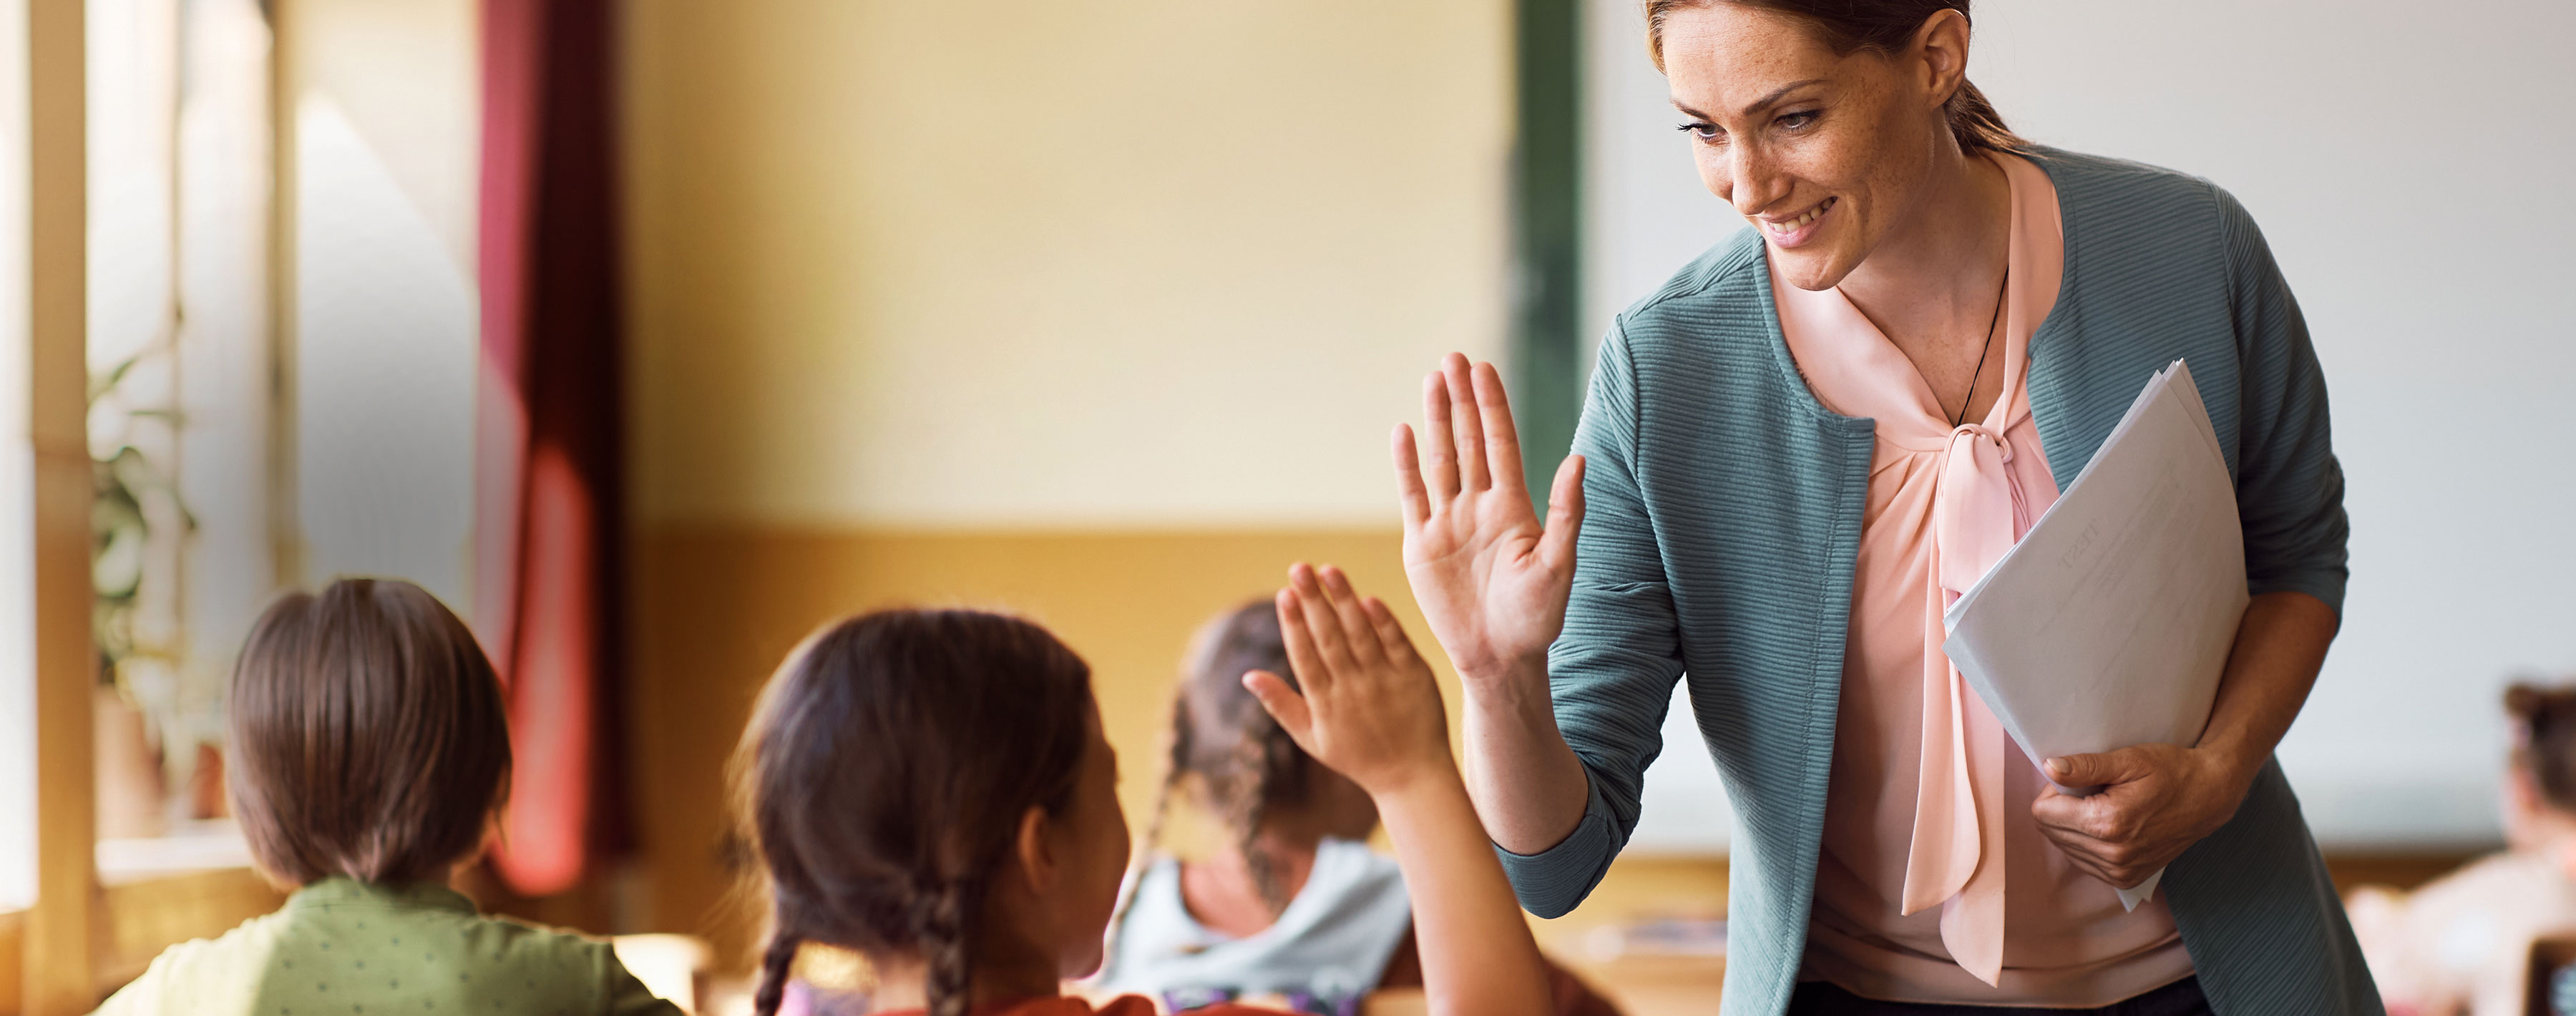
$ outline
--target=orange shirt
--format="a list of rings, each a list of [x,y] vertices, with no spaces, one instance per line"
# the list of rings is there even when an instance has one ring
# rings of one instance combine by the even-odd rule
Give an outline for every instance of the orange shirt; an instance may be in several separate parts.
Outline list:
[[[2063,274],[2063,241],[2056,192],[2045,171],[2023,158],[1999,156],[2011,188],[2008,266],[2001,330],[1986,371],[2001,370],[2006,386],[1985,418],[1954,428],[1909,359],[1838,290],[1804,291],[1772,279],[1775,303],[1790,352],[1818,400],[1838,414],[1876,419],[1875,445],[1856,572],[1815,896],[1801,979],[1828,981],[1863,997],[1906,1002],[2087,1007],[2116,1002],[2188,976],[2193,969],[2160,895],[2127,913],[2111,887],[2076,868],[2042,834],[2029,809],[2045,782],[1941,652],[1943,613],[2058,497],[2024,390],[2029,341],[2056,301]]]

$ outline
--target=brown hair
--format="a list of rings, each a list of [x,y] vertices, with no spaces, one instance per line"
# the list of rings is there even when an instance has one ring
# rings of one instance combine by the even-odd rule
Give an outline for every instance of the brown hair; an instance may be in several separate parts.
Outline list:
[[[774,928],[754,1000],[760,1016],[776,1013],[799,944],[808,940],[857,950],[873,957],[917,953],[925,963],[929,1016],[964,1014],[979,922],[991,877],[1004,864],[1028,808],[1060,813],[1071,804],[1094,707],[1087,664],[1044,629],[1023,620],[984,612],[895,610],[846,619],[811,636],[790,655],[765,688],[736,755],[735,780],[745,825],[767,872]]]
[[[2518,682],[2507,689],[2503,704],[2516,725],[2512,762],[2531,773],[2547,804],[2561,811],[2576,813],[2576,685],[2545,685]]]
[[[339,875],[370,882],[444,878],[446,868],[475,849],[505,792],[512,760],[500,685],[468,628],[426,591],[400,580],[343,579],[316,594],[290,593],[269,606],[246,640],[232,676],[227,707],[230,803],[260,868],[276,879],[299,885]]]
[[[1646,0],[1647,46],[1656,68],[1663,69],[1663,26],[1674,11],[1726,2],[1787,14],[1810,24],[1838,56],[1866,49],[1887,55],[1900,51],[1925,21],[1941,10],[1955,10],[1967,18],[1972,0],[1707,0]],[[2030,144],[2011,130],[1978,88],[1963,77],[1958,90],[1945,102],[1945,116],[1961,151],[1971,153],[1983,150],[2018,151]]]
[[[1174,702],[1167,768],[1140,855],[1140,864],[1157,844],[1173,794],[1184,784],[1194,782],[1203,799],[1233,835],[1261,895],[1275,916],[1289,900],[1274,870],[1274,861],[1257,839],[1270,808],[1303,802],[1312,791],[1318,764],[1304,752],[1241,682],[1245,672],[1258,669],[1278,674],[1295,684],[1273,602],[1265,598],[1216,616],[1197,635]]]

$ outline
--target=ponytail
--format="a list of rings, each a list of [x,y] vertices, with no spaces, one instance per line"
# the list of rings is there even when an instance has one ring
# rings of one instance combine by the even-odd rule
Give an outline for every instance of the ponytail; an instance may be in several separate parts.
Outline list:
[[[1289,902],[1270,853],[1259,840],[1274,793],[1273,776],[1281,766],[1275,764],[1273,740],[1286,741],[1285,732],[1273,722],[1270,729],[1243,737],[1237,744],[1236,781],[1246,785],[1233,789],[1229,796],[1231,804],[1227,818],[1257,891],[1274,919]]]
[[[1963,78],[1958,89],[1945,104],[1944,111],[1949,126],[1962,152],[1973,153],[1980,151],[2018,151],[2029,147],[2029,143],[2009,128],[1992,105],[1973,83]]]
[[[1272,807],[1292,807],[1311,798],[1320,768],[1242,684],[1242,675],[1251,670],[1270,671],[1296,683],[1273,602],[1263,597],[1212,618],[1194,638],[1173,712],[1172,746],[1165,795],[1187,775],[1196,775],[1205,803],[1232,836],[1255,887],[1273,917],[1285,910],[1290,898],[1273,854],[1262,845],[1261,834]],[[1156,827],[1158,832],[1163,804],[1158,801]]]
[[[757,1016],[775,1016],[781,1006],[794,961],[797,957],[802,940],[795,934],[782,930],[774,935],[764,954],[757,988],[754,997],[754,1008]]]
[[[973,916],[980,908],[984,882],[981,878],[972,877],[943,884],[920,897],[913,915],[914,935],[925,964],[926,1016],[964,1016],[968,1011],[973,963]]]

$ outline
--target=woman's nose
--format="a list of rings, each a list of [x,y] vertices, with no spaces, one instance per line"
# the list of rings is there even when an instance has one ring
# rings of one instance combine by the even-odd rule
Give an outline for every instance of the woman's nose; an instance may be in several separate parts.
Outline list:
[[[1726,155],[1726,193],[1722,194],[1743,217],[1752,218],[1771,206],[1787,193],[1790,187],[1753,145],[1736,145]]]

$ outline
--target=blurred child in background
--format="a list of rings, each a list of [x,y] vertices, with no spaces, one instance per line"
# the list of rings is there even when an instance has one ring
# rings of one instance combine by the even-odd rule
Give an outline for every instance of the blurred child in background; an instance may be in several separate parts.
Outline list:
[[[119,1016],[167,1013],[254,1016],[299,1013],[670,1014],[680,1010],[649,992],[616,958],[609,943],[478,915],[472,902],[446,886],[454,869],[476,858],[506,788],[511,758],[501,690],[491,666],[465,625],[417,585],[394,580],[347,579],[316,594],[291,593],[268,608],[246,641],[232,677],[226,706],[230,806],[265,877],[298,888],[282,909],[216,938],[173,945],[98,1011]]]
[[[1379,818],[1366,792],[1306,754],[1242,683],[1242,674],[1260,670],[1294,678],[1274,605],[1263,600],[1212,618],[1194,641],[1175,702],[1167,767],[1140,861],[1110,932],[1109,956],[1098,982],[1106,989],[1152,995],[1176,1010],[1220,1000],[1260,996],[1280,998],[1292,1009],[1329,1016],[1352,1012],[1360,997],[1376,988],[1420,985],[1421,977],[1404,877],[1395,862],[1366,846]],[[1208,857],[1185,862],[1156,852],[1174,794],[1182,793],[1222,822],[1228,838]],[[1551,997],[1557,1013],[1611,1016],[1618,1011],[1570,974],[1550,964]]]
[[[1086,664],[1042,628],[1010,617],[957,611],[885,611],[834,624],[799,646],[764,690],[737,757],[738,789],[771,892],[773,929],[754,1002],[760,1016],[777,1013],[799,947],[809,941],[861,951],[875,971],[877,1011],[1073,1016],[1095,1012],[1088,1001],[1060,995],[1060,982],[1095,972],[1129,856],[1129,833],[1115,795],[1117,756],[1103,734]],[[1414,890],[1425,994],[1436,1013],[1538,1016],[1552,1011],[1536,949],[1450,756],[1444,714],[1432,675],[1381,602],[1327,593],[1312,570],[1299,565],[1276,604],[1299,685],[1272,671],[1242,678],[1301,747],[1348,777],[1377,804]],[[1152,1001],[1130,994],[1096,1010],[1114,1016],[1151,1014]],[[1209,1014],[1256,1012],[1220,1003]]]
[[[2576,934],[2576,687],[2517,684],[2507,691],[2504,704],[2512,722],[2514,742],[2502,791],[2507,849],[2406,894],[2370,886],[2355,891],[2348,910],[2373,975],[2392,1016],[2516,1016],[2524,1011],[2532,944],[2542,936]]]

